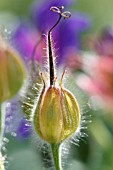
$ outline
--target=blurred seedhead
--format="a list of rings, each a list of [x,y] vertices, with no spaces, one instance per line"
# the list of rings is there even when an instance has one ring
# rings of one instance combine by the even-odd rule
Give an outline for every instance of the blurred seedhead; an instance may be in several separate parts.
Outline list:
[[[26,73],[25,66],[25,65],[16,51],[12,48],[10,46],[4,39],[4,37],[2,33],[0,36],[0,102],[2,102],[9,99],[15,95],[20,89],[23,83],[25,76],[25,71]],[[18,80],[17,78],[18,76]]]

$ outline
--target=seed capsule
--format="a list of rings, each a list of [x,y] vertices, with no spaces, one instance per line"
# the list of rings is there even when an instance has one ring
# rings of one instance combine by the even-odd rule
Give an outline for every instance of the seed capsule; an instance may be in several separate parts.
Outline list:
[[[22,85],[25,74],[25,67],[19,56],[18,57],[17,53],[8,47],[4,46],[6,45],[4,42],[2,42],[2,39],[0,39],[0,43],[3,43],[4,43],[3,47],[2,44],[0,46],[0,102],[4,102],[2,101],[9,99],[15,95],[17,93],[21,86]]]
[[[61,102],[63,117],[63,123],[64,127],[63,127],[64,129],[62,131],[62,140],[66,138],[75,132],[76,132],[77,129],[79,125],[80,121],[80,111],[77,100],[75,98],[68,90],[64,89],[62,89],[62,98]]]
[[[78,106],[77,102],[75,98],[70,92],[65,89],[64,89],[59,86],[57,87],[51,86],[47,89],[44,89],[41,94],[37,108],[35,113],[34,120],[34,126],[39,136],[44,140],[50,143],[59,143],[65,139],[70,136],[75,132],[79,125],[80,119],[80,110]]]

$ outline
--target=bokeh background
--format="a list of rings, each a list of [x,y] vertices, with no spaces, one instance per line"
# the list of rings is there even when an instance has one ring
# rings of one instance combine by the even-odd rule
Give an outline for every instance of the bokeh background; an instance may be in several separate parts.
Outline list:
[[[70,27],[74,32],[76,41],[75,44],[75,50],[73,43],[72,46],[74,50],[68,49],[69,54],[65,58],[65,53],[63,53],[63,59],[58,60],[59,65],[64,63],[70,69],[73,75],[73,82],[78,85],[78,97],[80,97],[80,104],[84,111],[88,128],[85,132],[89,136],[80,139],[79,146],[73,145],[70,146],[70,151],[65,161],[64,160],[65,168],[63,169],[76,170],[113,170],[113,0],[89,0],[85,1],[81,0],[71,0],[68,5],[68,0],[63,0],[63,6],[66,2],[66,8],[77,15],[76,22],[79,23],[77,28],[75,25],[75,31],[73,26],[70,21]],[[7,170],[41,170],[47,167],[44,162],[44,156],[48,153],[41,152],[39,148],[38,139],[31,134],[31,132],[23,120],[22,113],[19,113],[19,108],[16,106],[15,101],[12,100],[12,107],[11,111],[15,114],[10,118],[12,126],[8,126],[6,129],[4,141],[3,152],[7,155],[6,164]],[[30,13],[33,13],[33,0],[0,0],[0,30],[7,29],[6,33],[13,46],[16,42],[15,48],[24,56],[30,55],[28,49],[32,51],[36,38],[33,34],[41,34],[41,21],[36,21],[36,15]],[[37,13],[44,9],[50,1],[45,1],[37,0],[35,4],[37,7]],[[22,31],[22,36],[25,36],[24,42],[19,38],[18,27],[25,25],[25,30],[28,34],[26,36]],[[69,81],[69,86],[71,86],[72,81]],[[8,119],[9,122],[9,117],[7,117],[6,124]],[[35,16],[33,21],[32,16]],[[50,17],[47,22],[50,22]],[[11,40],[13,35],[14,39]],[[43,7],[41,5],[43,1]],[[25,61],[27,59],[23,57]],[[91,119],[92,123],[89,123]],[[66,33],[64,37],[66,38]],[[27,42],[29,42],[27,47]],[[25,48],[21,48],[25,46]]]

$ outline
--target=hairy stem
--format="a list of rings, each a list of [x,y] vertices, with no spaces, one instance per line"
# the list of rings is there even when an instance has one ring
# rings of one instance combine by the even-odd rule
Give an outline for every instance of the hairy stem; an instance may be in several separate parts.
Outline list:
[[[55,169],[57,170],[61,170],[60,162],[59,149],[59,144],[51,144],[52,154],[54,162]]]
[[[52,86],[54,83],[54,71],[55,73],[54,69],[55,70],[54,66],[55,68],[54,64],[53,53],[52,47],[51,36],[51,31],[57,26],[60,21],[61,17],[61,15],[60,15],[57,22],[55,24],[49,31],[48,34],[48,46],[49,58],[49,62],[50,76],[50,85]]]
[[[1,151],[1,146],[2,140],[1,133],[2,129],[1,131],[2,127],[2,120],[1,122],[2,118],[2,117],[1,113],[2,115],[1,110],[1,102],[0,105],[0,149]]]
[[[5,116],[3,103],[0,103],[0,150],[1,152],[2,143],[4,130],[5,122]]]
[[[48,44],[49,58],[49,62],[50,76],[50,85],[53,85],[54,79],[54,66],[53,55],[52,46],[50,32],[48,35]]]

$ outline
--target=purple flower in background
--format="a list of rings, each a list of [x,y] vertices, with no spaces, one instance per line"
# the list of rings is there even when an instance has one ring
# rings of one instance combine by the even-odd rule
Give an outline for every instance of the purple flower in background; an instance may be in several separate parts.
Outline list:
[[[58,49],[56,53],[58,54],[56,54],[58,57],[58,63],[63,61],[63,59],[67,53],[68,49],[73,51],[73,49],[76,51],[80,49],[81,47],[81,33],[89,28],[90,24],[90,20],[89,19],[86,15],[79,12],[74,12],[76,13],[72,13],[72,15],[70,19],[64,22],[62,21],[55,29],[53,33],[54,40],[56,43],[55,48]],[[40,32],[45,33],[50,29],[53,24],[54,26],[55,21],[57,20],[58,16],[53,13],[49,10],[51,6],[60,6],[64,5],[65,7],[72,4],[72,1],[66,0],[56,1],[58,0],[52,1],[45,1],[45,0],[41,3],[40,4],[35,2],[32,6],[32,17],[35,24],[37,28]]]
[[[15,98],[11,100],[12,101],[6,103],[6,110],[5,125],[6,125],[5,128],[5,133],[9,133],[12,135],[10,136],[16,137],[20,137],[18,138],[23,137],[21,138],[25,137],[24,138],[28,137],[31,133],[31,127],[29,122],[28,122],[24,119],[23,118],[23,114],[20,112],[22,112],[20,106],[19,102],[19,98],[17,97],[15,97]]]
[[[78,53],[78,52],[81,48],[81,33],[89,28],[89,21],[84,14],[81,14],[77,12],[76,13],[72,13],[72,15],[70,19],[64,22],[65,21],[62,21],[58,28],[53,36],[57,43],[56,46],[59,50],[58,49],[58,54],[57,54],[59,58],[58,58],[60,63],[64,60],[65,60],[67,53],[70,52],[70,57],[71,55],[71,53],[76,52],[74,53]]]
[[[17,131],[18,137],[24,137],[24,138],[28,137],[31,133],[32,129],[31,131],[31,126],[24,118],[20,123],[18,128]]]
[[[41,0],[43,1],[38,2],[40,1],[34,1],[34,3],[33,3],[31,8],[32,18],[36,26],[40,32],[44,32],[46,31],[54,24],[58,17],[55,13],[53,13],[49,10],[51,6],[65,6],[65,7],[70,5],[72,2],[72,0],[59,0],[61,1],[57,0],[51,1],[52,0],[45,1],[47,0]]]
[[[42,34],[47,32],[54,24],[58,17],[58,16],[51,12],[50,9],[51,6],[68,6],[72,4],[72,1],[66,0],[62,0],[58,1],[56,0],[52,1],[50,0],[46,1],[44,0],[40,2],[38,1],[34,1],[36,2],[32,4],[31,9],[32,23],[34,23],[34,27],[36,27],[37,28],[33,30],[24,25],[22,25],[18,28],[14,34],[14,39],[13,37],[14,42],[21,53],[29,59],[31,57],[34,45],[36,44],[37,40],[39,40]],[[53,32],[53,38],[56,43],[55,46],[57,59],[58,64],[63,62],[65,59],[69,50],[70,54],[71,57],[71,51],[76,53],[81,49],[81,33],[85,31],[89,28],[90,24],[90,19],[85,14],[78,12],[74,12],[76,13],[72,13],[72,15],[70,19],[64,22],[63,21],[57,26]],[[42,38],[41,45],[38,46],[37,52],[35,58],[39,59],[43,56],[45,56],[43,48],[45,48],[45,43]]]
[[[32,54],[34,47],[38,40],[39,42],[40,38],[40,35],[36,29],[35,28],[31,28],[26,25],[22,23],[21,23],[14,33],[13,34],[13,43],[14,45],[20,53],[24,58],[26,60],[31,59]],[[38,60],[41,58],[39,57],[43,55],[42,47],[44,45],[42,44],[43,42],[39,44],[36,54],[36,59]]]

